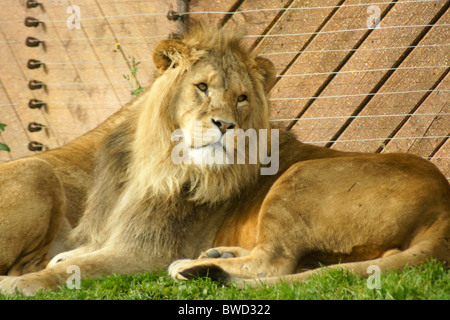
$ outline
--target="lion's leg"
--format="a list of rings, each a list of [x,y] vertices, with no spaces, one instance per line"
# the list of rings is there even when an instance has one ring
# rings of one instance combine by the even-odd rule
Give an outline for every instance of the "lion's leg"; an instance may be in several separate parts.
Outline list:
[[[397,250],[393,251],[388,255],[383,255],[383,257],[376,259],[350,263],[336,264],[325,267],[307,271],[300,273],[282,276],[283,277],[271,277],[255,279],[239,279],[236,283],[237,287],[254,286],[259,286],[263,284],[269,285],[281,283],[296,283],[304,281],[308,279],[315,274],[319,274],[326,270],[333,269],[344,269],[364,277],[373,274],[374,268],[379,268],[381,280],[382,282],[382,273],[391,270],[400,270],[408,266],[419,265],[430,261],[433,257],[447,264],[447,268],[450,263],[450,255],[447,249],[447,253],[443,252],[442,248],[448,248],[449,244],[449,240],[442,238],[434,240],[425,240],[403,251]]]
[[[95,251],[90,248],[86,246],[82,246],[84,247],[80,247],[73,250],[63,252],[56,255],[51,259],[47,266],[47,268],[53,267],[54,266],[58,263],[60,263],[69,259],[74,258],[83,254],[85,254],[93,251]]]
[[[287,250],[273,251],[278,247],[271,245],[272,240],[256,248],[247,256],[239,258],[223,259],[225,258],[193,260],[183,260],[175,261],[169,268],[170,275],[174,278],[187,279],[199,276],[208,276],[216,280],[229,281],[236,281],[239,286],[249,285],[256,286],[263,284],[290,283],[299,282],[306,280],[315,274],[320,273],[327,269],[342,268],[363,276],[367,276],[371,274],[368,268],[372,266],[378,267],[381,272],[392,270],[400,270],[407,266],[419,265],[428,261],[433,258],[450,265],[450,220],[438,220],[408,248],[402,251],[398,249],[392,249],[381,254],[380,258],[355,262],[336,264],[325,267],[299,273],[298,258],[285,254]]]
[[[111,248],[108,247],[69,258],[53,265],[50,267],[40,271],[23,275],[18,277],[6,277],[0,280],[0,292],[6,294],[12,294],[19,292],[25,295],[34,295],[39,289],[53,289],[66,284],[72,277],[74,268],[79,268],[80,275],[80,279],[89,278],[104,275],[108,275],[112,273],[131,274],[152,270],[162,266],[151,265],[146,259],[140,255],[129,253],[119,253],[117,247]]]
[[[208,250],[206,255],[201,256],[202,259],[194,260],[179,260],[172,263],[169,268],[169,275],[176,279],[187,279],[199,276],[208,276],[214,279],[226,281],[242,278],[253,278],[284,275],[294,273],[304,250],[308,249],[307,244],[300,235],[305,234],[305,226],[302,221],[294,216],[295,212],[284,207],[275,205],[276,200],[267,195],[267,201],[263,204],[259,214],[258,240],[256,246],[251,250],[247,250],[237,247],[221,247]],[[277,199],[277,194],[273,194],[273,198]],[[224,256],[228,251],[232,254]],[[281,228],[277,226],[286,226],[286,228]]]
[[[48,261],[47,252],[58,232],[65,211],[64,192],[60,182],[50,165],[44,160],[29,158],[2,164],[0,168],[0,274],[18,275],[39,270],[45,267]]]
[[[390,270],[399,270],[409,265],[419,265],[426,262],[430,259],[435,258],[450,264],[449,252],[445,253],[441,248],[448,248],[449,244],[446,238],[432,240],[424,240],[408,249],[403,251],[395,249],[377,259],[332,265],[325,267],[299,273],[295,273],[295,260],[284,257],[278,257],[253,250],[249,256],[228,259],[224,258],[193,260],[186,259],[173,262],[169,268],[169,275],[175,279],[188,279],[207,276],[215,280],[228,282],[232,281],[241,287],[245,285],[256,286],[263,284],[292,283],[304,281],[314,275],[329,269],[342,268],[363,276],[372,274],[368,267],[375,266],[382,272]]]
[[[308,251],[309,245],[304,238],[307,233],[308,225],[304,223],[295,210],[291,209],[288,205],[297,206],[293,204],[285,204],[285,198],[295,199],[297,191],[277,190],[271,190],[261,208],[255,221],[258,221],[257,233],[257,242],[254,248],[250,251],[240,248],[237,252],[236,257],[222,257],[223,253],[234,250],[225,247],[219,251],[220,255],[212,256],[196,260],[181,260],[173,262],[169,268],[170,277],[181,279],[187,279],[197,276],[207,276],[221,280],[227,281],[240,278],[253,278],[284,275],[294,273],[303,254]],[[218,248],[213,248],[210,252],[214,252]]]

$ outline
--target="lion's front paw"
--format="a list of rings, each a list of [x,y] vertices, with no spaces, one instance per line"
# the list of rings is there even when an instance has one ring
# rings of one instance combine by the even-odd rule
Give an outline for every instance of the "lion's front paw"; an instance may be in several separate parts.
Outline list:
[[[227,282],[231,280],[231,276],[220,267],[212,262],[216,259],[193,260],[187,259],[177,260],[169,266],[169,274],[173,279],[178,280],[188,280],[198,278],[202,278],[207,277],[215,281]]]
[[[46,288],[46,284],[36,279],[29,279],[25,276],[8,276],[0,278],[0,293],[8,295],[12,295],[20,293],[26,296],[32,296],[36,294],[40,289]]]

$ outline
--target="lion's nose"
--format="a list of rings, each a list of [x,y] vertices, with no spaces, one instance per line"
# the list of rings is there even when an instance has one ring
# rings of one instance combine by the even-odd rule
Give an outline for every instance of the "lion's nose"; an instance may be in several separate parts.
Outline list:
[[[218,128],[223,134],[226,133],[226,130],[235,128],[235,124],[234,123],[221,120],[218,120],[212,119],[212,121]]]

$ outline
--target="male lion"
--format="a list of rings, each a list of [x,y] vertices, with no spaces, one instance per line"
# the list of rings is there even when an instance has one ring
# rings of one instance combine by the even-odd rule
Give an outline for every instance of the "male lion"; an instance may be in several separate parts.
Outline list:
[[[160,75],[150,88],[98,128],[64,147],[38,155],[0,165],[0,272],[8,275],[0,279],[0,291],[4,293],[20,292],[31,295],[41,288],[52,288],[67,282],[69,265],[77,265],[84,277],[113,273],[135,273],[154,270],[168,265],[176,259],[201,257],[196,260],[177,260],[170,266],[170,274],[177,279],[207,274],[225,280],[284,276],[289,280],[300,280],[316,271],[300,272],[305,268],[316,268],[319,264],[339,266],[364,274],[369,265],[377,265],[384,270],[422,263],[430,257],[449,262],[450,212],[450,187],[444,176],[429,161],[407,154],[368,154],[346,153],[301,143],[284,131],[279,136],[268,131],[267,141],[259,144],[259,153],[279,158],[278,171],[275,175],[261,175],[261,168],[268,165],[261,157],[252,162],[249,153],[245,155],[246,164],[228,162],[199,163],[209,154],[233,160],[240,153],[234,143],[240,136],[230,136],[235,130],[270,129],[268,92],[275,80],[275,69],[268,60],[255,56],[243,48],[240,36],[196,25],[181,40],[164,40],[155,48],[154,61]],[[183,161],[174,161],[174,148],[181,142],[174,132],[183,129]],[[269,149],[269,145],[279,146],[278,152]],[[214,131],[213,138],[203,133]],[[194,135],[200,127],[202,135]],[[252,143],[248,138],[245,148]]]

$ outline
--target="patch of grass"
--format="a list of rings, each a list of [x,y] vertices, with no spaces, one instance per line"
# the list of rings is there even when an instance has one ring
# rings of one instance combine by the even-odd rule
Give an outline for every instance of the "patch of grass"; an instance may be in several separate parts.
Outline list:
[[[251,288],[239,289],[231,285],[226,286],[206,278],[182,282],[176,282],[169,278],[166,271],[133,275],[113,275],[99,279],[85,281],[81,282],[81,289],[69,289],[65,286],[59,290],[50,292],[40,292],[33,298],[0,296],[0,299],[77,300],[312,300],[450,300],[450,270],[446,270],[441,262],[432,261],[419,267],[406,268],[401,272],[393,272],[381,273],[381,289],[368,289],[367,284],[367,279],[340,269],[331,270],[315,276],[306,282],[297,284],[268,286],[255,289]]]

